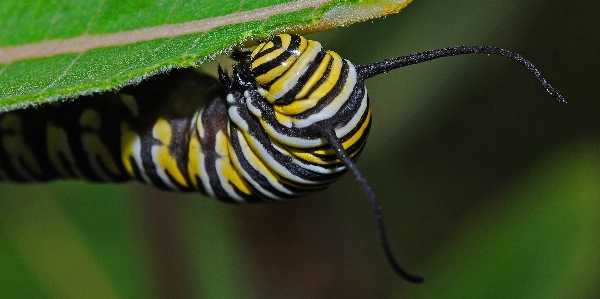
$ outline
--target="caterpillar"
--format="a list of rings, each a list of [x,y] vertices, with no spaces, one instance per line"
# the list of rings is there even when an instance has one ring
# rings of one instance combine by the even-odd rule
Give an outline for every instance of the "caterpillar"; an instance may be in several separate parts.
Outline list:
[[[517,61],[533,73],[543,87],[559,102],[566,102],[530,62],[518,54],[499,48],[487,46],[460,46],[429,51],[363,65],[355,65],[332,51],[324,50],[318,42],[294,34],[280,34],[260,44],[252,51],[235,51],[231,56],[237,61],[230,74],[220,67],[218,79],[190,69],[181,69],[153,77],[135,86],[126,87],[117,92],[109,92],[83,97],[76,101],[51,104],[32,109],[8,112],[0,115],[0,181],[27,182],[44,182],[59,179],[81,179],[96,182],[122,182],[135,180],[167,190],[198,191],[225,202],[237,203],[287,200],[327,188],[348,170],[353,174],[364,191],[376,218],[385,255],[395,272],[408,281],[421,282],[423,278],[410,274],[402,269],[391,252],[380,207],[372,190],[355,163],[364,148],[371,124],[371,111],[364,80],[395,69],[443,57],[477,53],[500,55]]]

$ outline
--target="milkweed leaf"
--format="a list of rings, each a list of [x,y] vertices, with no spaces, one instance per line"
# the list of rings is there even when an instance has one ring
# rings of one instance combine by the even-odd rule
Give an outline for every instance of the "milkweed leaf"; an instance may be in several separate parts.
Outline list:
[[[0,8],[0,112],[6,111],[113,89],[138,82],[146,77],[175,68],[195,66],[218,55],[226,52],[234,46],[246,44],[250,41],[262,39],[278,32],[306,33],[320,31],[398,12],[412,0],[361,1],[357,0],[339,1],[312,0],[308,1],[267,0],[253,1],[234,1],[212,0],[186,1],[147,0],[139,1],[108,0],[32,1],[5,0]]]

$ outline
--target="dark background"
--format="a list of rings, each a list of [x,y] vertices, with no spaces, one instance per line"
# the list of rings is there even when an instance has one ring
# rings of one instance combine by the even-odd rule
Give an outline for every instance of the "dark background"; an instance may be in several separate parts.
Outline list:
[[[404,267],[427,278],[423,285],[413,285],[397,278],[383,257],[373,217],[359,187],[349,175],[324,192],[288,203],[232,206],[195,194],[184,195],[157,191],[139,184],[97,185],[74,182],[27,186],[0,184],[0,293],[9,298],[85,298],[145,298],[149,297],[180,298],[551,298],[600,298],[600,130],[598,93],[600,84],[600,4],[595,1],[447,1],[417,0],[398,15],[309,36],[358,65],[430,49],[463,44],[485,44],[507,48],[529,58],[570,103],[557,105],[525,68],[507,59],[477,54],[448,58],[402,69],[367,81],[373,108],[373,128],[359,165],[381,200],[394,251]]]

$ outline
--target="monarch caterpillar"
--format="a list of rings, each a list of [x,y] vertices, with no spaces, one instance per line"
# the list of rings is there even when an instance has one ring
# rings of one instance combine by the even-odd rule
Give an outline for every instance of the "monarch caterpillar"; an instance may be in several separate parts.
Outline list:
[[[47,181],[63,178],[81,179],[100,182],[118,182],[137,180],[167,190],[199,191],[223,201],[235,203],[284,200],[326,188],[348,170],[352,172],[366,194],[376,217],[385,254],[396,273],[410,281],[419,283],[422,279],[403,270],[396,261],[389,246],[380,207],[371,188],[354,163],[364,147],[371,123],[370,105],[364,80],[394,69],[443,57],[474,53],[495,54],[516,60],[532,72],[545,89],[559,102],[565,101],[528,60],[510,51],[488,46],[460,46],[429,51],[369,64],[356,66],[332,51],[325,51],[319,43],[297,35],[281,34],[259,45],[251,52],[235,52],[232,56],[237,61],[230,74],[219,68],[219,79],[187,69],[175,70],[167,75],[156,76],[138,85],[124,88],[117,93],[105,93],[86,97],[72,103],[60,103],[0,114],[0,179],[18,182]]]

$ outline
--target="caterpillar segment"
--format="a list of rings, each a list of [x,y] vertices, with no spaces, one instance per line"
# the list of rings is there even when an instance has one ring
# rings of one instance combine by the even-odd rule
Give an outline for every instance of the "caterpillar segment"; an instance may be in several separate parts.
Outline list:
[[[66,102],[0,114],[0,168],[4,174],[2,179],[19,182],[40,181],[49,181],[57,179],[82,179],[95,182],[122,182],[134,179],[166,190],[198,191],[209,193],[206,189],[211,177],[218,177],[212,173],[197,171],[201,168],[217,170],[200,163],[215,163],[215,144],[210,137],[218,132],[226,134],[226,113],[222,94],[217,80],[209,76],[200,74],[192,70],[176,70],[167,75],[157,76],[136,86],[124,88],[117,93],[110,92],[81,98],[73,102]],[[213,111],[215,105],[221,113],[221,121],[201,133],[206,137],[200,138],[201,123],[194,118],[200,115],[199,107]]]

